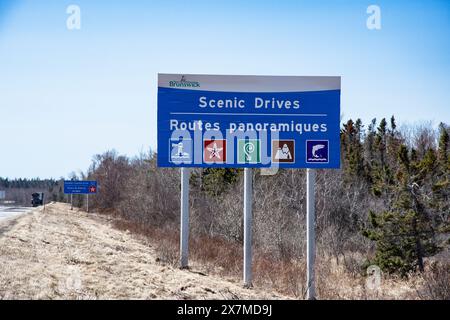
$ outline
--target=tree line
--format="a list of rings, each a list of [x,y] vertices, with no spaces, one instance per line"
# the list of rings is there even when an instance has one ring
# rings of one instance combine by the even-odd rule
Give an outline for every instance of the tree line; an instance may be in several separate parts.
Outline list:
[[[449,126],[442,122],[437,130],[427,124],[398,128],[394,116],[389,119],[373,120],[366,127],[360,119],[344,122],[340,133],[341,143],[341,170],[318,170],[316,207],[318,247],[324,253],[347,263],[356,252],[364,255],[364,261],[358,262],[360,269],[374,263],[387,272],[405,275],[415,270],[424,271],[424,260],[449,248],[450,234],[450,185]],[[168,168],[156,168],[157,153],[151,152],[131,159],[114,151],[109,151],[95,156],[86,176],[99,182],[100,193],[93,199],[93,204],[98,210],[112,212],[141,229],[164,228],[177,230],[179,218],[179,170]],[[254,172],[254,216],[255,246],[279,259],[303,258],[304,254],[305,213],[306,209],[304,170],[282,169],[276,176],[263,176]],[[241,243],[243,239],[242,218],[242,203],[243,175],[240,169],[206,169],[192,169],[190,182],[191,230],[194,234],[221,238],[234,243]]]
[[[389,119],[373,120],[365,126],[360,119],[347,121],[342,124],[340,135],[341,147],[341,170],[318,170],[316,177],[316,227],[318,254],[333,257],[350,271],[363,270],[369,265],[376,264],[384,271],[405,276],[411,272],[424,271],[427,261],[449,251],[450,244],[450,183],[449,126],[442,122],[436,130],[429,124],[398,127],[393,116]],[[113,214],[141,233],[158,229],[168,233],[177,233],[179,228],[180,174],[176,168],[157,168],[157,152],[150,152],[130,159],[113,150],[94,156],[87,173],[71,174],[70,179],[97,180],[99,184],[99,193],[91,198],[91,207],[99,211]],[[303,259],[305,255],[305,221],[306,205],[305,170],[283,169],[273,176],[262,176],[254,169],[254,245],[257,250],[279,261]],[[232,244],[241,244],[243,240],[242,202],[243,174],[242,169],[227,169],[197,168],[191,170],[190,187],[191,235],[222,240]],[[9,190],[40,190],[47,193],[49,201],[69,201],[63,192],[63,180],[22,179],[10,180],[0,178],[0,187]],[[74,204],[80,207],[84,205],[84,196],[74,196]]]

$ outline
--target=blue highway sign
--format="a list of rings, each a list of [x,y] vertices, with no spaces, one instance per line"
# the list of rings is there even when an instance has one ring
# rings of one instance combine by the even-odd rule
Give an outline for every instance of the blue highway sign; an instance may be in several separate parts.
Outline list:
[[[96,194],[97,192],[97,181],[78,181],[66,180],[68,181],[64,181],[64,193],[67,194]]]
[[[255,76],[158,74],[158,167],[257,167],[312,168],[340,168],[340,105],[341,83],[340,77]]]

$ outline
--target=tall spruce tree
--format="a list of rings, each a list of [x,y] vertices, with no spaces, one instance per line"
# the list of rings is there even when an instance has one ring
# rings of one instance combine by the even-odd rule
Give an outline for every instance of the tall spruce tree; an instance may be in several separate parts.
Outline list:
[[[450,141],[448,129],[444,123],[441,123],[439,127],[439,136],[437,164],[433,171],[429,174],[434,178],[432,182],[430,202],[430,206],[437,211],[437,215],[436,219],[441,223],[440,230],[444,233],[450,233],[450,160],[449,153]]]
[[[361,141],[361,137],[362,123],[361,119],[357,119],[355,123],[350,119],[344,124],[341,130],[341,144],[345,176],[346,181],[350,183],[355,179],[361,179],[364,175],[364,162],[363,147]]]
[[[422,200],[420,181],[415,171],[420,168],[411,164],[407,147],[401,144],[398,153],[399,168],[396,175],[396,185],[392,188],[395,198],[390,209],[379,213],[370,211],[369,220],[370,226],[362,232],[368,238],[376,242],[376,250],[375,257],[369,262],[376,264],[385,271],[404,275],[416,269],[424,271],[424,257],[435,254],[438,250],[433,222]]]
[[[391,200],[389,196],[391,194],[390,189],[393,182],[393,178],[392,171],[387,161],[387,122],[384,117],[380,122],[375,135],[374,148],[375,150],[373,155],[374,159],[372,162],[371,170],[370,174],[372,183],[372,190],[373,194],[384,199],[387,204]]]
[[[450,158],[448,154],[449,153],[449,149],[450,139],[447,127],[444,123],[440,123],[439,128],[439,144],[438,149],[439,147],[439,160],[441,168],[441,171],[444,173],[449,171],[450,169]]]

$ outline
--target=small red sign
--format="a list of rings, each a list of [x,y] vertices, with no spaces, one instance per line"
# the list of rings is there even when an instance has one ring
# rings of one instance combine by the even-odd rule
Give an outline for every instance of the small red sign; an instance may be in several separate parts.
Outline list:
[[[226,161],[226,140],[204,140],[204,148],[203,159],[205,163],[225,163]]]

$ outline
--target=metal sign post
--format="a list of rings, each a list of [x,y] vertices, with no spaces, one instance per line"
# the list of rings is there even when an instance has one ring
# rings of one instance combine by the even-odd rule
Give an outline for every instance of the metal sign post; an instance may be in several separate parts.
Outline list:
[[[73,195],[72,193],[70,198],[71,200],[70,199],[71,202],[71,210],[73,210]]]
[[[87,210],[85,211],[89,212],[89,194],[86,195],[87,205]]]
[[[180,268],[187,268],[188,266],[189,228],[189,179],[190,173],[189,168],[183,167],[181,170],[181,212],[180,243]]]
[[[315,169],[307,169],[307,233],[307,300],[315,300]]]
[[[245,168],[244,171],[244,268],[244,287],[252,287],[252,189],[253,185],[252,168]]]

